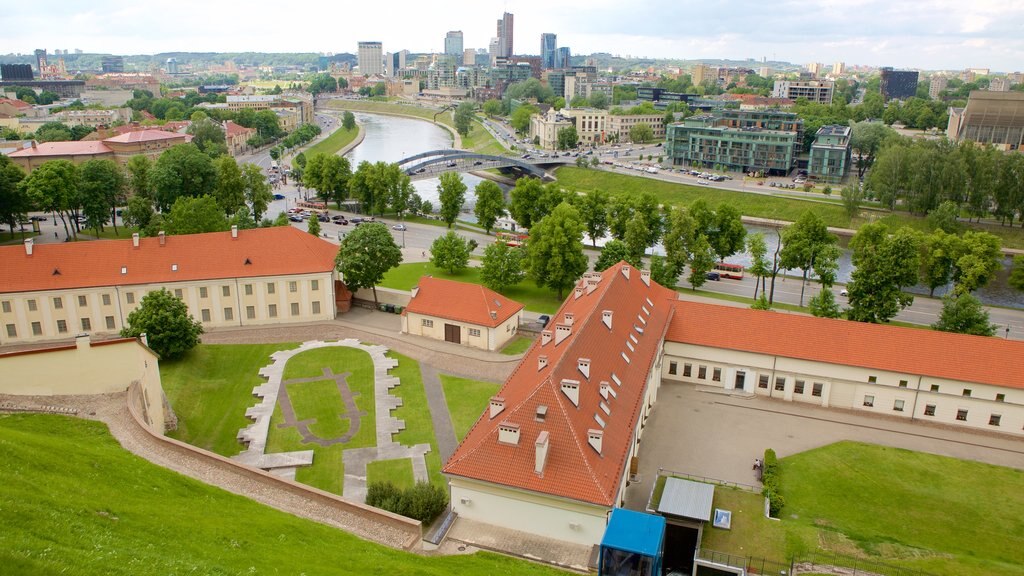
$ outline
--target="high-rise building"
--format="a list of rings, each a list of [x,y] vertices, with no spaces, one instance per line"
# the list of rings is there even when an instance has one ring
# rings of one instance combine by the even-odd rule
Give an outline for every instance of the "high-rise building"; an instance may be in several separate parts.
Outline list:
[[[929,83],[929,97],[932,99],[938,99],[941,92],[947,89],[949,77],[937,74],[931,76]]]
[[[805,97],[808,101],[828,105],[832,103],[834,87],[834,83],[830,81],[803,81],[775,80],[772,97],[777,98],[784,98],[794,100]]]
[[[463,56],[464,48],[464,39],[462,31],[449,31],[446,35],[444,42],[444,54],[460,57]]]
[[[556,62],[555,68],[571,68],[571,52],[569,47],[559,47],[557,51]]]
[[[36,49],[34,52],[36,58],[37,66],[37,70],[41,76],[44,69],[47,65],[47,53],[46,49]]]
[[[702,64],[695,64],[691,73],[691,81],[694,86],[698,86],[709,80],[713,80],[717,78],[717,70]]]
[[[471,67],[476,65],[476,57],[477,51],[471,48],[469,48],[464,50],[463,54],[462,61],[463,66],[467,66]]]
[[[383,66],[383,60],[382,43],[373,41],[358,42],[358,61],[359,73],[364,76],[380,75],[384,73]]]
[[[815,62],[807,64],[807,71],[815,77],[819,76],[823,65],[820,63]]]
[[[497,20],[498,57],[511,57],[514,53],[513,37],[514,35],[514,15],[506,12],[501,19]]]
[[[907,70],[895,70],[890,67],[882,67],[881,74],[880,90],[884,101],[888,101],[893,99],[900,100],[904,100],[916,96],[919,75],[919,71]]]
[[[833,64],[832,71],[832,76],[840,76],[844,74],[846,70],[844,62],[837,62]]]
[[[1005,77],[992,77],[989,86],[989,91],[996,92],[1008,92],[1011,86],[1009,80]]]
[[[540,52],[543,69],[551,69],[556,68],[557,50],[557,35],[553,33],[543,33],[541,36],[541,47]]]
[[[168,74],[178,74],[179,72],[177,59],[172,57],[166,60],[166,70]]]
[[[495,37],[490,40],[488,53],[490,65],[492,67],[496,65],[499,54],[500,43],[499,38]]]
[[[121,56],[103,56],[101,62],[101,68],[103,73],[124,73],[124,58]]]

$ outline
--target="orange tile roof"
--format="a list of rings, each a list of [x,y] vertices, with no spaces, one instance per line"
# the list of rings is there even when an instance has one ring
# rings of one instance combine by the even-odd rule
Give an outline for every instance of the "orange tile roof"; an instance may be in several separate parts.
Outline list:
[[[38,143],[34,146],[22,149],[9,155],[11,158],[24,157],[64,156],[77,155],[112,153],[112,150],[101,141],[59,141],[55,142]]]
[[[71,289],[89,287],[284,275],[325,272],[333,269],[337,246],[292,227],[274,227],[239,231],[237,239],[232,239],[230,231],[166,237],[165,246],[160,246],[158,238],[140,238],[140,247],[134,248],[131,240],[103,240],[83,242],[33,245],[33,255],[27,255],[24,246],[0,246],[0,269],[5,271],[0,283],[0,293]]]
[[[626,467],[635,429],[642,413],[647,379],[658,353],[673,310],[671,302],[677,294],[652,282],[645,285],[638,270],[623,262],[605,271],[591,293],[587,293],[587,277],[576,286],[583,289],[582,295],[570,294],[548,326],[553,332],[565,323],[566,313],[574,315],[570,334],[559,343],[554,337],[546,345],[537,340],[497,394],[505,403],[505,409],[493,419],[485,411],[444,467],[444,473],[606,506],[614,505]],[[535,473],[535,442],[542,431],[548,431],[549,445],[546,464],[542,476]],[[507,423],[519,426],[520,440],[516,446],[498,443],[499,425]],[[577,406],[561,390],[562,379],[579,380],[579,402]],[[603,431],[601,454],[588,444],[588,430]],[[614,393],[605,400],[600,393],[601,382],[607,382]],[[579,359],[590,359],[589,378],[578,367]],[[548,407],[543,423],[536,420],[537,407]],[[611,329],[603,323],[603,311],[612,311]],[[547,358],[547,367],[538,368],[541,355]],[[627,279],[621,271],[624,267],[630,273]]]
[[[237,124],[232,121],[228,120],[225,124],[225,128],[226,134],[229,137],[255,132],[255,130],[251,128],[247,128]]]
[[[185,135],[172,132],[168,132],[163,130],[147,129],[127,132],[107,139],[104,142],[123,143],[128,143],[154,141],[173,139],[184,139]]]
[[[821,318],[683,301],[675,302],[676,311],[666,336],[669,341],[888,371],[1015,388],[1024,388],[1024,342],[989,337],[973,336],[918,329]]]
[[[410,312],[494,328],[500,325],[522,309],[523,305],[481,285],[448,280],[425,276],[420,279],[415,295],[410,301],[403,314]],[[495,313],[493,318],[491,312]]]
[[[5,103],[19,109],[27,109],[32,107],[32,105],[26,102],[19,99],[0,98],[0,103]]]

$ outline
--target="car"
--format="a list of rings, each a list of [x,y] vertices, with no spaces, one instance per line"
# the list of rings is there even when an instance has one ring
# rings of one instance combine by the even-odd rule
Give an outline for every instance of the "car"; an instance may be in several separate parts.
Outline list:
[[[303,222],[304,220],[300,215],[294,214],[290,216],[289,215],[289,220],[293,222]]]
[[[483,162],[481,161],[475,161],[474,164],[474,166],[477,166],[482,165]]]
[[[717,272],[710,272],[706,273],[706,280],[716,281],[719,281],[721,278],[720,274]]]
[[[353,224],[357,225],[362,222],[363,222],[363,218],[359,217],[353,217],[348,220]]]
[[[340,214],[338,214],[331,217],[331,220],[335,222],[339,222],[345,220],[345,219],[344,215]]]
[[[456,165],[458,164],[454,161],[453,161],[446,163],[446,167],[450,167],[449,168],[458,166]]]
[[[285,198],[285,196],[281,194],[274,194],[273,197],[274,200],[284,200]]]
[[[848,290],[845,288],[844,288],[840,290],[840,295],[846,297],[848,296]]]
[[[34,216],[30,216],[29,220],[32,221],[46,222],[49,219],[45,216],[37,215],[32,215]],[[118,215],[120,215],[121,210],[118,210]]]
[[[408,229],[407,228],[406,225],[400,223],[392,226],[392,229],[400,231],[404,231]]]
[[[541,326],[542,327],[546,327],[547,325],[550,321],[550,316],[548,315],[540,315],[538,318],[538,322]]]
[[[316,218],[321,222],[329,222],[331,221],[329,217],[325,214],[321,214]]]

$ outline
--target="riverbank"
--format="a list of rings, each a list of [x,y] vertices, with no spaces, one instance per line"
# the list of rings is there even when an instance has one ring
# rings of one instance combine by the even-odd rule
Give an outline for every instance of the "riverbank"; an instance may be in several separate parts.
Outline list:
[[[381,102],[342,100],[330,100],[323,105],[329,109],[350,111],[409,118],[427,121],[446,130],[451,135],[454,148],[462,148],[462,139],[454,127],[447,122],[433,119],[439,113],[431,109],[421,108],[400,104]],[[442,118],[450,112],[446,111],[441,113]]]

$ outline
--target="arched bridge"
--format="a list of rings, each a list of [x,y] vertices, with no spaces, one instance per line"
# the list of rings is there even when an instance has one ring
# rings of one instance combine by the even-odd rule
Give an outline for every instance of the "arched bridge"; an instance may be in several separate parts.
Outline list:
[[[547,168],[559,165],[574,164],[577,158],[569,156],[553,156],[524,158],[518,157],[481,154],[470,151],[451,149],[429,151],[407,157],[397,163],[402,170],[413,179],[436,177],[443,172],[480,170],[494,168],[513,171],[541,178],[545,177]]]

